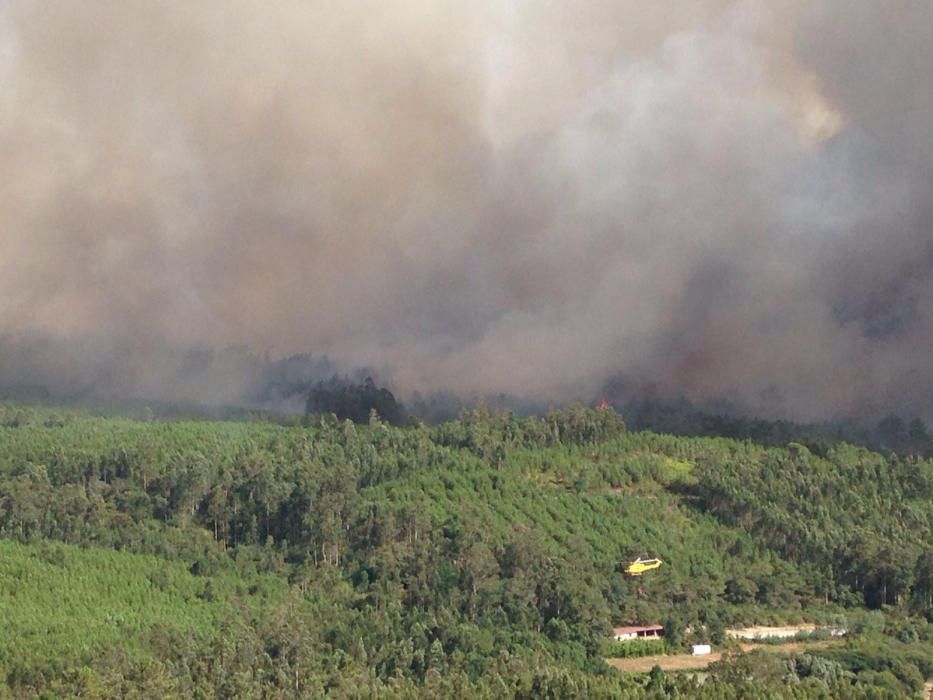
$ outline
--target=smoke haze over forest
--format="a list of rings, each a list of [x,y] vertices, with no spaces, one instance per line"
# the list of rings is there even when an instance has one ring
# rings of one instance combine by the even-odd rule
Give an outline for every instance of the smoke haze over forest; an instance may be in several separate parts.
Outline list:
[[[762,415],[806,420],[896,412],[933,418],[933,143],[933,4],[928,1],[722,0],[527,2],[516,0],[190,2],[6,0],[0,11],[0,385],[35,382],[57,389],[97,385],[103,393],[236,401],[250,363],[193,368],[189,348],[247,347],[259,357],[314,352],[317,372],[371,367],[399,393],[505,394],[538,402],[589,401],[606,393],[688,397],[695,402],[729,402]]]

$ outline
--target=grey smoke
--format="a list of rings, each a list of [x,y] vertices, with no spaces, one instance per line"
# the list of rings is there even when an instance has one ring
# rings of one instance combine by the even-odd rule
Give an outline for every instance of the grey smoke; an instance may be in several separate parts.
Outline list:
[[[245,346],[276,357],[311,350],[343,367],[374,366],[401,392],[506,393],[537,401],[591,400],[608,385],[706,401],[728,401],[761,414],[805,420],[893,411],[933,417],[933,93],[926,85],[933,60],[933,6],[925,0],[856,3],[840,0],[683,0],[655,4],[630,0],[429,2],[236,1],[209,3],[103,0],[93,3],[11,0],[0,6],[0,258],[0,384],[38,377],[50,385],[100,382],[111,393],[237,397],[242,371],[234,362],[193,383],[179,367],[177,348]]]

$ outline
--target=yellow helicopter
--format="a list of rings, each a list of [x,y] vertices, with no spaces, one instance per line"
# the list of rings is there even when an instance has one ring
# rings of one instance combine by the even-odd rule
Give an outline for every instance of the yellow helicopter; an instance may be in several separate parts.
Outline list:
[[[645,572],[659,568],[663,562],[659,559],[655,558],[651,559],[647,559],[635,558],[624,571],[625,574],[632,576],[640,576]]]

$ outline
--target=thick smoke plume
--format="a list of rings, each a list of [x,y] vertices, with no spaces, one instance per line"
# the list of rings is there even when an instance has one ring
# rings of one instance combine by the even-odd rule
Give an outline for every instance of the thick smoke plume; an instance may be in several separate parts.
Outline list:
[[[560,2],[418,0],[163,2],[132,0],[7,0],[0,8],[0,382],[104,382],[107,391],[140,394],[192,389],[171,348],[243,346],[276,357],[310,350],[344,367],[375,366],[404,397],[408,392],[505,393],[539,401],[589,400],[607,391],[685,396],[698,401],[728,401],[759,413],[806,420],[848,413],[933,413],[933,92],[927,87],[933,59],[933,5],[927,0],[852,3],[847,0],[670,0],[584,0]],[[239,368],[213,371],[199,396],[235,397]]]

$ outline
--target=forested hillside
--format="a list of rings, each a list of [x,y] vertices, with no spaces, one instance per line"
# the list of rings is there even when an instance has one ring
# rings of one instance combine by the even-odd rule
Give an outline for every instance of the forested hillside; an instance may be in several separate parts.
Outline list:
[[[138,421],[8,405],[0,408],[0,605],[5,626],[0,645],[1,696],[160,697],[578,697],[901,697],[918,692],[933,666],[933,462],[884,456],[840,443],[817,456],[800,444],[769,448],[722,438],[683,438],[629,431],[614,411],[577,408],[527,420],[477,409],[436,427],[391,427],[374,415],[363,426],[322,416],[293,427],[258,422]],[[785,660],[754,663],[754,656],[713,669],[702,684],[690,676],[621,674],[603,662],[612,625],[663,623],[672,649],[690,642],[723,643],[727,625],[803,622],[848,626],[852,633],[844,643]],[[637,556],[662,558],[662,568],[636,579],[622,571]]]

